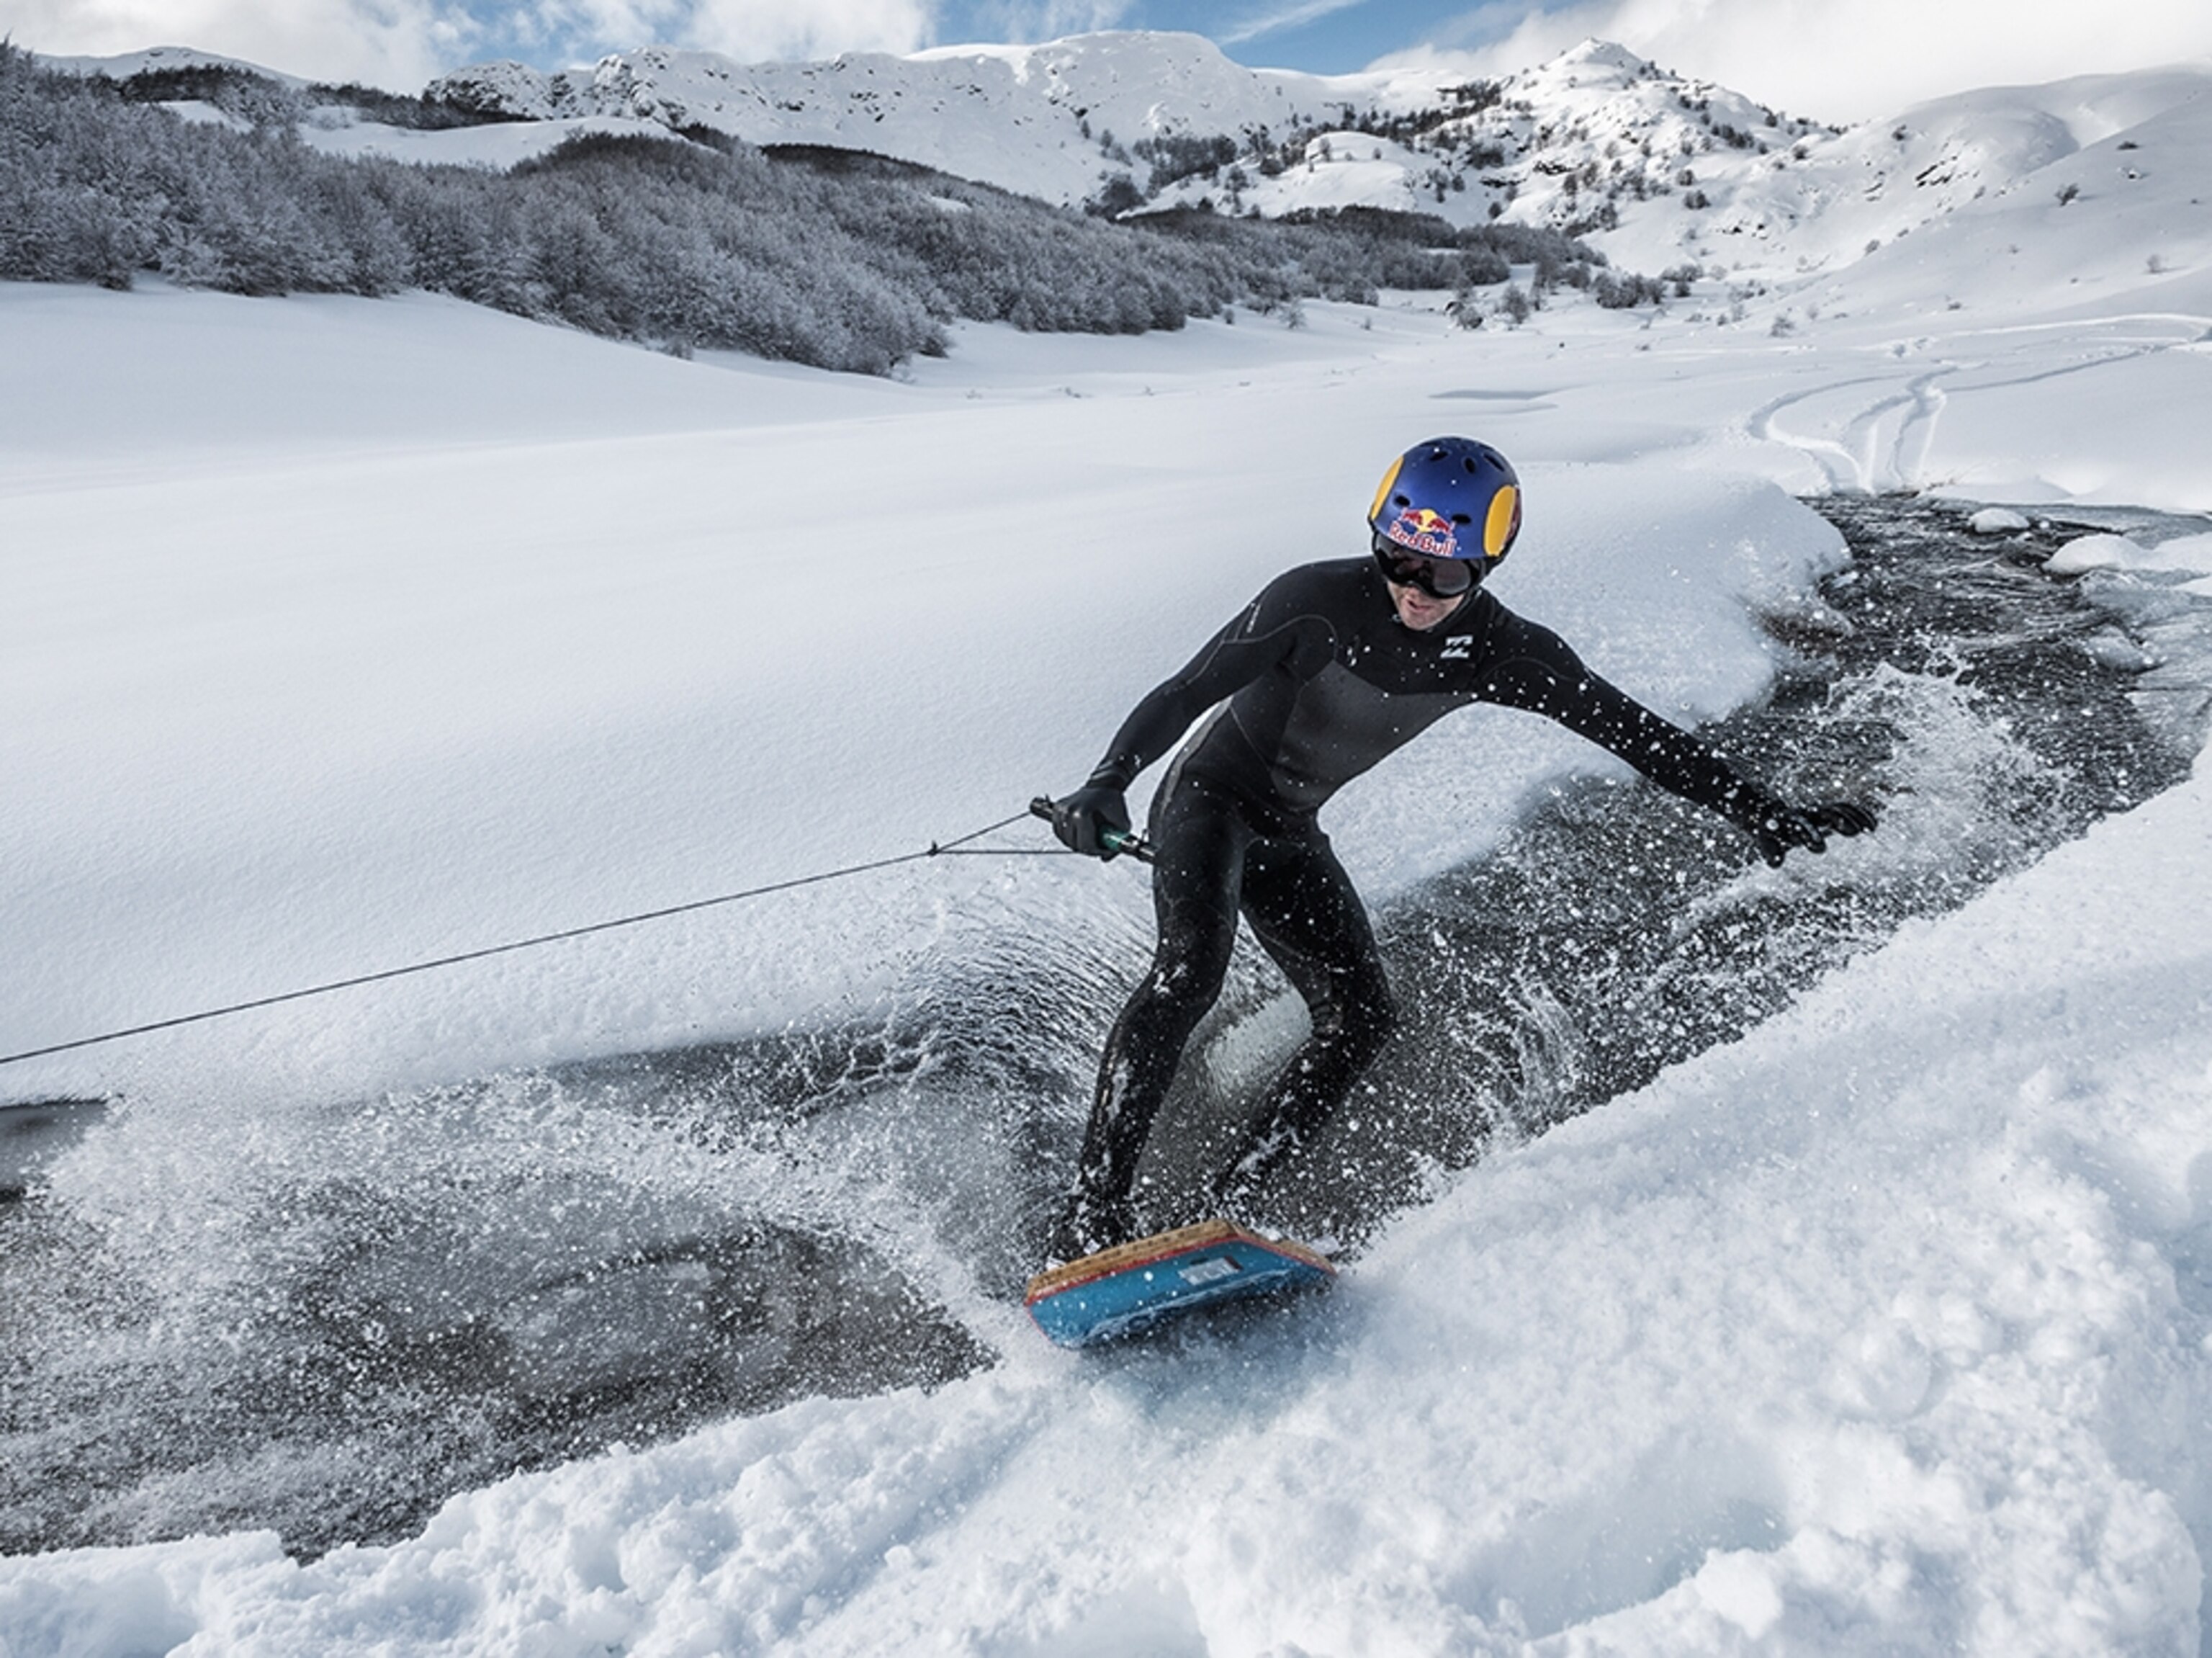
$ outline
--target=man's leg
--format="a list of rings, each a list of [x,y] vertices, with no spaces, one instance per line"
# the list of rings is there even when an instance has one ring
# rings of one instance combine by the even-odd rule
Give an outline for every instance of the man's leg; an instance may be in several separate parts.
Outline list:
[[[1310,839],[1255,841],[1248,856],[1242,890],[1243,911],[1259,940],[1303,997],[1310,1011],[1310,1033],[1249,1115],[1230,1159],[1211,1188],[1222,1206],[1233,1210],[1246,1204],[1284,1161],[1315,1138],[1395,1027],[1397,1014],[1365,908],[1324,837],[1316,831]]]
[[[1079,1186],[1053,1243],[1053,1253],[1069,1259],[1135,1235],[1130,1198],[1144,1146],[1193,1030],[1219,994],[1234,947],[1242,863],[1252,833],[1231,801],[1200,783],[1179,780],[1154,815],[1151,833],[1157,848],[1152,879],[1159,938],[1152,967],[1128,1000],[1107,1040],[1080,1161]]]

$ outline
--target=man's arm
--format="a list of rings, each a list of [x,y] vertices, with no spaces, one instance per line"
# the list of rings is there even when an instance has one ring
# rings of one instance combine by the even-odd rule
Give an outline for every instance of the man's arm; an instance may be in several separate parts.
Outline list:
[[[1792,847],[1824,852],[1827,834],[1856,835],[1876,826],[1874,812],[1856,802],[1825,802],[1801,809],[1738,773],[1723,756],[1694,736],[1655,714],[1584,666],[1573,650],[1553,631],[1506,613],[1500,622],[1504,636],[1486,669],[1480,692],[1486,699],[1543,714],[1618,755],[1663,788],[1713,810],[1753,837],[1766,863],[1778,867]]]
[[[1182,668],[1148,692],[1125,719],[1084,787],[1054,802],[1054,828],[1063,843],[1079,852],[1109,859],[1115,854],[1102,837],[1106,829],[1125,835],[1130,828],[1124,795],[1131,782],[1173,746],[1206,711],[1301,651],[1329,650],[1331,632],[1325,619],[1300,607],[1289,589],[1296,570],[1273,582],[1208,641]]]

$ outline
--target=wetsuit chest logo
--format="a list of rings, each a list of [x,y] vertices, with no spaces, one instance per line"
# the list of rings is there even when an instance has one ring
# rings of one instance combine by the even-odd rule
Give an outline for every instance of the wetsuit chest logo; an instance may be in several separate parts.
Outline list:
[[[1472,659],[1473,636],[1459,635],[1444,640],[1438,658],[1444,661],[1467,661]]]

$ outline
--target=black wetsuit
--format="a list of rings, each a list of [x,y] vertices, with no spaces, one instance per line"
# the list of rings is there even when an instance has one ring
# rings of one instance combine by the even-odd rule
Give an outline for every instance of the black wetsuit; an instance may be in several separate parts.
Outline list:
[[[1396,1013],[1364,909],[1315,819],[1335,790],[1454,710],[1483,701],[1540,712],[1608,749],[1668,789],[1746,824],[1776,803],[1710,748],[1589,671],[1556,633],[1516,615],[1480,587],[1435,629],[1419,632],[1402,625],[1376,564],[1363,558],[1303,565],[1275,579],[1178,673],[1146,696],[1125,721],[1090,784],[1123,789],[1211,708],[1215,711],[1176,757],[1154,801],[1149,829],[1159,936],[1155,962],[1117,1020],[1106,1046],[1082,1158],[1078,1203],[1125,1222],[1139,1155],[1192,1031],[1218,995],[1229,963],[1239,912],[1309,1004],[1312,1032],[1251,1115],[1235,1155],[1212,1192],[1234,1205],[1330,1116],[1393,1029]]]

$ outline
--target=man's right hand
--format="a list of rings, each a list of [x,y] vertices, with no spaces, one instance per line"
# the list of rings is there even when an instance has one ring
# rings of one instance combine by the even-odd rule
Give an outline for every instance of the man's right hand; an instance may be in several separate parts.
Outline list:
[[[1129,836],[1131,825],[1122,789],[1089,784],[1054,802],[1051,823],[1057,838],[1073,851],[1109,861],[1119,854],[1121,837]]]

